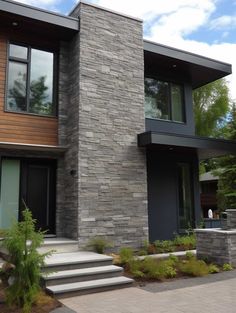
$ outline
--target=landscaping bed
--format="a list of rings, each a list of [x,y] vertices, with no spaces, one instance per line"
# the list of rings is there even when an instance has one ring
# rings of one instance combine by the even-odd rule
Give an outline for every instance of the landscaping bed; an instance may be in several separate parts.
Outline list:
[[[63,306],[62,305],[59,301],[47,295],[42,291],[43,292],[40,292],[36,300],[31,309],[31,313],[48,313],[59,307]],[[5,298],[2,284],[0,282],[0,312],[3,313],[22,313],[22,308],[12,307],[7,306],[5,302]]]
[[[122,248],[119,254],[114,259],[114,263],[123,267],[126,275],[132,278],[137,282],[151,282],[158,281],[160,282],[172,279],[176,279],[186,277],[201,277],[210,274],[218,273],[224,271],[228,271],[233,269],[230,264],[225,264],[221,266],[202,260],[197,259],[194,253],[188,252],[179,257],[173,254],[171,254],[163,259],[158,255],[156,259],[155,256],[150,256],[140,257],[136,256],[133,250],[129,248]]]

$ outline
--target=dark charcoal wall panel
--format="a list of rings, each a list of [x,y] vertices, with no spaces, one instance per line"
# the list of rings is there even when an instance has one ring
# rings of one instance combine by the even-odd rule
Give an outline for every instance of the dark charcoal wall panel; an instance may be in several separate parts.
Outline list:
[[[148,183],[148,204],[149,226],[149,239],[151,242],[158,239],[160,240],[173,239],[174,233],[178,233],[178,208],[177,163],[186,162],[190,162],[193,170],[192,176],[193,180],[192,182],[193,190],[193,204],[195,208],[195,219],[199,220],[200,214],[200,207],[199,198],[197,158],[195,153],[186,154],[174,151],[160,151],[152,149],[147,150],[147,161]]]

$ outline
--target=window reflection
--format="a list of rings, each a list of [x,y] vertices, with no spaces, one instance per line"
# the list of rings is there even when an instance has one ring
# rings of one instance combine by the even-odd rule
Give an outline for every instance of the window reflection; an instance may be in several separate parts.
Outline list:
[[[53,99],[52,91],[53,85],[53,55],[54,54],[34,49],[32,49],[31,55],[30,90],[30,97],[29,112],[33,113],[50,115],[53,114],[53,109],[52,105]]]
[[[184,111],[183,88],[183,86],[151,78],[145,77],[145,114],[146,118],[160,119],[167,120],[172,120],[178,122],[185,122]]]
[[[9,53],[10,57],[20,58],[26,60],[28,56],[28,49],[27,47],[11,44],[10,45]]]
[[[54,57],[53,53],[27,47],[19,46],[14,44],[10,44],[9,57],[7,95],[7,109],[11,111],[22,112],[26,112],[45,115],[55,115],[55,105],[53,102],[53,69]]]
[[[26,102],[26,92],[27,70],[27,65],[25,64],[14,62],[10,61],[12,62],[9,62],[8,77],[8,90],[7,95],[8,93],[7,102],[7,108],[10,110],[21,112],[26,110],[27,105]]]

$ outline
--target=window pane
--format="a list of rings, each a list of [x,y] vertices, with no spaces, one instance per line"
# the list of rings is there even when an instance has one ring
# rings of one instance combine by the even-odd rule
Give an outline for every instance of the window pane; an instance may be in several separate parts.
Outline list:
[[[53,105],[53,53],[46,52],[41,50],[31,49],[31,57],[30,88],[30,97],[29,112],[38,114],[53,115],[55,112]]]
[[[170,119],[169,112],[169,106],[168,83],[166,82],[158,81],[154,79],[150,78],[145,78],[145,114],[146,118],[147,118]]]
[[[184,118],[183,101],[183,91],[181,85],[171,84],[171,94],[172,112],[172,119],[173,121],[184,122]]]
[[[25,64],[11,61],[9,62],[8,75],[8,81],[7,102],[7,109],[20,112],[22,111],[26,111],[27,107],[26,100],[26,92],[27,70],[27,65]]]
[[[27,60],[28,52],[28,48],[26,47],[21,46],[12,44],[10,44],[10,52],[9,50],[10,57],[15,57],[20,58],[26,60]]]
[[[187,164],[183,163],[184,164],[178,164],[178,182],[179,204],[179,228],[182,229],[186,229],[192,226],[192,217],[193,213],[192,202],[191,181],[190,176],[190,165],[186,163]]]

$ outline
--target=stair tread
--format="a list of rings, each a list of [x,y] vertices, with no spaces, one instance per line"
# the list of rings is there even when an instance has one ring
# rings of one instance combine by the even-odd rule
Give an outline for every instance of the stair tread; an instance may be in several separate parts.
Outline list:
[[[107,287],[116,285],[129,284],[133,282],[133,279],[128,278],[123,276],[119,276],[121,277],[118,277],[102,279],[93,280],[82,282],[71,283],[59,285],[48,286],[47,289],[55,294],[60,294],[60,293],[77,291],[89,289]]]
[[[63,265],[63,266],[71,264],[88,263],[93,262],[108,261],[112,261],[113,259],[112,257],[105,255],[99,254],[92,252],[86,252],[81,251],[77,252],[68,252],[56,254],[53,254],[45,259],[45,267]]]
[[[78,244],[78,241],[72,239],[56,237],[57,238],[45,238],[43,243],[42,246],[42,247],[44,246],[63,245]]]
[[[97,274],[104,273],[104,274],[114,272],[121,272],[123,269],[120,267],[113,265],[109,265],[107,266],[102,266],[87,268],[78,269],[66,270],[57,271],[57,272],[49,274],[50,275],[42,275],[43,278],[47,281],[47,280],[63,278],[68,277],[73,277],[80,276]]]

